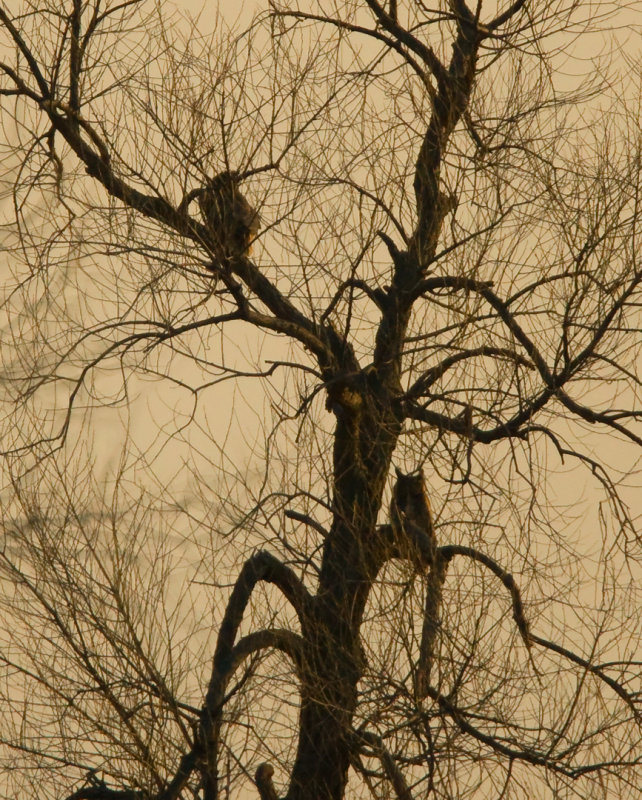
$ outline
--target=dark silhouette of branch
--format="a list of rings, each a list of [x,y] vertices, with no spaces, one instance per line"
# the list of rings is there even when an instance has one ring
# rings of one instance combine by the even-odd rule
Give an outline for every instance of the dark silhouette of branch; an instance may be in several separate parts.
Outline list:
[[[447,697],[429,685],[426,689],[426,694],[436,702],[443,713],[452,719],[462,732],[467,734],[487,746],[493,751],[511,759],[545,767],[550,770],[569,777],[575,777],[575,771],[567,768],[558,762],[553,754],[539,752],[533,749],[521,749],[509,746],[498,738],[485,733],[470,723],[464,710],[459,708]]]
[[[115,790],[105,786],[90,786],[81,789],[68,796],[67,800],[148,800],[149,796],[142,792],[131,790]]]
[[[529,626],[525,616],[519,590],[512,575],[502,568],[498,563],[488,556],[473,548],[459,545],[446,545],[439,548],[440,553],[444,559],[450,560],[454,555],[463,555],[477,561],[485,566],[493,572],[510,592],[512,601],[514,619],[525,645],[530,648],[531,644]]]
[[[284,512],[286,517],[301,522],[316,531],[325,539],[328,535],[328,531],[321,525],[308,515],[289,509]]]
[[[201,716],[200,744],[203,769],[205,800],[214,800],[217,795],[217,763],[218,737],[221,710],[225,701],[225,688],[230,677],[240,662],[251,652],[268,647],[277,647],[287,652],[300,665],[303,656],[297,635],[284,631],[260,631],[240,640],[235,649],[234,643],[247,605],[254,588],[259,581],[271,583],[281,591],[291,604],[304,625],[309,611],[310,597],[303,583],[293,571],[268,552],[261,551],[246,561],[235,584],[219,630],[212,671]]]
[[[404,399],[414,400],[421,396],[440,378],[452,367],[465,360],[478,357],[494,357],[511,361],[515,364],[530,370],[535,368],[532,362],[510,349],[490,346],[484,346],[473,349],[461,351],[445,358],[438,364],[428,370],[415,381],[406,393]]]
[[[364,745],[371,749],[376,757],[380,760],[386,776],[392,787],[397,800],[413,800],[413,796],[408,786],[404,776],[397,764],[394,758],[386,748],[381,738],[372,732],[360,728],[355,734],[355,738],[358,745],[363,749]]]
[[[569,649],[538,636],[530,632],[529,637],[532,642],[552,651],[564,656],[593,674],[609,686],[630,708],[637,723],[642,727],[642,709],[637,707],[633,696],[629,693],[615,680],[609,677],[600,666],[594,665],[589,661],[574,653]]]
[[[426,578],[426,585],[421,634],[419,660],[416,671],[416,690],[418,698],[426,697],[435,658],[435,647],[440,626],[443,604],[443,587],[447,572],[449,559],[443,555],[443,549],[439,548],[432,566]]]

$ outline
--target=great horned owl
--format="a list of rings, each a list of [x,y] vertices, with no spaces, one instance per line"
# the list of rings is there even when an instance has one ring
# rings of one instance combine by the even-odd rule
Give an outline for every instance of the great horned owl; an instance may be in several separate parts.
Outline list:
[[[390,507],[390,523],[393,529],[394,539],[401,552],[407,551],[410,558],[423,570],[435,561],[436,541],[430,504],[426,491],[423,470],[408,474],[403,473],[396,469],[397,478]]]
[[[248,255],[251,250],[251,245],[260,228],[260,215],[251,206],[239,190],[240,178],[238,172],[223,172],[213,178],[206,184],[199,197],[199,205],[204,221],[213,239],[217,258],[223,260],[236,256]]]

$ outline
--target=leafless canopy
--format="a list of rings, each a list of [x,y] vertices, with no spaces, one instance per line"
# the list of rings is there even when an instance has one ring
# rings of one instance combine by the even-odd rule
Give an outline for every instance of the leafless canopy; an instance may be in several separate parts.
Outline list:
[[[0,708],[0,792],[4,798],[59,797],[68,800],[179,800],[253,796],[265,800],[570,798],[626,800],[639,797],[642,756],[641,547],[635,507],[642,429],[640,398],[642,133],[640,124],[639,3],[562,0],[371,0],[271,1],[235,31],[206,10],[196,19],[149,0],[20,0],[0,6],[0,71],[2,226],[2,414]]]

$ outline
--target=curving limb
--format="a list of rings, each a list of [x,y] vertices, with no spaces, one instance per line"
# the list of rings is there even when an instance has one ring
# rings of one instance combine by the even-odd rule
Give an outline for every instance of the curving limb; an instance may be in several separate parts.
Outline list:
[[[428,277],[417,285],[413,293],[414,298],[426,293],[434,293],[442,289],[449,289],[478,294],[495,310],[508,329],[523,348],[541,375],[547,387],[554,390],[558,388],[558,383],[535,344],[519,324],[507,305],[492,289],[490,283],[466,278],[451,276]]]
[[[242,660],[252,653],[272,646],[288,654],[297,666],[301,665],[303,657],[302,639],[291,631],[281,630],[266,630],[257,632],[243,638],[234,646],[239,627],[253,590],[258,582],[263,581],[275,585],[286,597],[304,625],[309,612],[311,598],[303,583],[293,570],[267,551],[260,551],[246,561],[239,575],[229,600],[219,632],[212,671],[201,715],[200,728],[201,768],[203,772],[205,800],[215,800],[217,793],[217,762],[218,740],[221,721],[221,710],[226,700],[225,693],[229,679]]]
[[[474,439],[477,443],[488,444],[500,440],[513,437],[522,439],[526,439],[531,428],[528,424],[536,412],[542,409],[550,400],[555,393],[546,387],[541,393],[528,403],[523,406],[513,417],[489,429],[482,428],[477,425],[470,426],[463,415],[450,416],[427,408],[413,401],[402,401],[403,412],[407,418],[433,426],[441,432],[447,431],[469,440]]]
[[[504,740],[490,735],[480,730],[468,721],[466,712],[458,707],[447,697],[432,687],[427,687],[427,695],[437,703],[442,713],[451,718],[462,732],[485,744],[493,751],[507,757],[511,760],[523,761],[532,764],[542,766],[553,771],[569,777],[575,777],[578,773],[574,770],[563,767],[550,753],[543,753],[533,749],[518,749],[507,745]]]
[[[617,681],[610,677],[599,667],[591,664],[588,660],[557,644],[531,633],[530,638],[533,643],[564,656],[569,660],[585,669],[597,677],[610,687],[630,708],[634,718],[640,727],[642,727],[642,709],[637,707],[633,697]]]
[[[308,515],[288,508],[284,513],[284,516],[290,519],[300,522],[316,531],[322,538],[324,541],[329,536],[329,532],[318,522]]]
[[[229,659],[239,626],[253,590],[258,582],[263,581],[275,585],[285,596],[296,612],[300,620],[304,619],[308,612],[311,598],[303,583],[293,570],[267,551],[260,551],[246,561],[238,577],[228,603],[219,632],[218,640],[214,658],[214,667],[225,668],[225,662]]]
[[[502,582],[511,594],[513,606],[513,617],[524,642],[530,653],[533,644],[537,644],[544,648],[562,655],[574,663],[582,667],[608,685],[630,708],[636,721],[642,726],[642,713],[635,703],[634,699],[617,681],[610,677],[598,666],[593,665],[586,659],[555,643],[533,634],[524,613],[523,605],[519,590],[512,575],[504,570],[500,565],[488,556],[472,548],[458,545],[449,545],[439,548],[439,552],[446,560],[455,555],[465,555],[487,566]]]
[[[156,796],[155,800],[177,800],[195,769],[202,768],[204,760],[203,743],[206,736],[210,744],[209,755],[215,762],[218,749],[218,738],[220,730],[220,710],[240,686],[226,694],[228,684],[233,675],[245,659],[259,652],[271,649],[279,650],[290,657],[298,674],[303,660],[303,640],[296,634],[286,629],[265,629],[247,635],[241,638],[230,654],[227,670],[217,674],[215,682],[210,682],[210,700],[217,703],[217,707],[210,709],[206,714],[206,707],[203,708],[201,720],[201,736],[190,751],[184,755],[173,779],[161,793]],[[205,783],[206,797],[216,797],[216,766],[214,762],[214,786]],[[208,796],[207,791],[214,792]]]
[[[516,0],[504,12],[500,13],[486,26],[489,31],[493,31],[507,22],[514,16],[520,12],[526,5],[526,0]]]
[[[517,366],[521,366],[530,370],[534,369],[533,363],[510,348],[490,346],[483,346],[475,348],[462,350],[447,357],[433,367],[427,370],[410,386],[405,395],[405,399],[412,400],[417,399],[429,392],[430,387],[450,369],[460,362],[479,357],[495,358],[513,362]]]
[[[386,776],[392,787],[397,800],[414,800],[403,774],[397,765],[393,757],[385,746],[381,737],[369,731],[360,729],[354,734],[356,746],[359,750],[363,751],[365,745],[371,749],[376,758],[380,761]]]
[[[642,726],[642,713],[636,705],[632,696],[615,680],[607,675],[604,670],[566,648],[532,633],[525,615],[520,593],[512,575],[505,570],[489,556],[469,547],[457,545],[447,545],[439,548],[438,555],[448,561],[455,555],[464,555],[475,560],[489,568],[502,582],[510,592],[513,606],[513,617],[524,642],[530,653],[533,644],[537,644],[544,648],[562,655],[571,661],[587,670],[608,685],[630,708],[636,721]]]
[[[510,436],[525,436],[522,426],[530,420],[534,414],[554,398],[579,417],[593,424],[604,424],[622,434],[634,443],[642,445],[642,438],[617,421],[615,416],[593,410],[570,397],[563,388],[596,353],[599,344],[610,329],[614,319],[642,283],[642,271],[636,271],[627,286],[613,302],[596,328],[590,342],[558,372],[551,370],[532,338],[526,333],[511,310],[509,303],[503,300],[494,292],[490,283],[452,276],[428,277],[418,283],[412,293],[412,298],[446,289],[479,294],[496,312],[514,338],[522,347],[532,363],[520,359],[517,363],[537,369],[544,384],[543,390],[512,418],[489,430],[474,428],[472,432],[478,441],[487,443]],[[424,389],[421,377],[407,397],[403,407],[408,417],[431,424],[460,435],[467,435],[465,428],[457,419],[433,412],[414,403],[417,390]],[[429,384],[432,376],[430,371],[426,376]]]
[[[411,540],[408,549],[395,540],[395,534],[392,525],[381,525],[377,531],[382,543],[382,556],[381,567],[387,559],[402,558],[419,562],[428,568],[426,576],[426,588],[419,662],[417,671],[416,690],[419,698],[427,697],[434,655],[435,640],[439,629],[439,620],[443,597],[443,588],[450,560],[456,555],[463,555],[477,561],[487,567],[500,579],[511,595],[513,610],[513,616],[521,636],[530,653],[531,643],[530,629],[525,616],[519,589],[512,575],[502,568],[498,563],[488,556],[470,547],[455,545],[438,546],[436,553],[432,551],[427,534],[416,525],[406,525],[406,532]]]
[[[530,629],[524,613],[520,592],[512,575],[505,570],[495,561],[485,554],[471,547],[456,545],[447,545],[439,548],[439,552],[445,559],[449,560],[456,555],[463,555],[477,561],[490,569],[501,581],[511,594],[513,609],[513,616],[525,645],[530,649],[531,645]]]
[[[488,746],[492,750],[507,757],[512,761],[521,761],[535,765],[542,766],[549,770],[571,778],[576,778],[588,771],[595,769],[593,765],[588,767],[580,766],[574,769],[563,766],[561,761],[549,749],[545,752],[539,751],[534,748],[523,748],[519,749],[508,745],[505,738],[492,736],[480,730],[468,720],[466,711],[455,705],[450,698],[442,694],[433,687],[427,687],[427,695],[437,703],[443,713],[451,718],[463,733],[465,733]],[[552,649],[562,653],[578,663],[582,663],[589,668],[588,664],[568,651],[553,645]],[[533,636],[533,641],[537,641],[547,646],[552,644]],[[591,669],[594,674],[598,674],[595,670]]]

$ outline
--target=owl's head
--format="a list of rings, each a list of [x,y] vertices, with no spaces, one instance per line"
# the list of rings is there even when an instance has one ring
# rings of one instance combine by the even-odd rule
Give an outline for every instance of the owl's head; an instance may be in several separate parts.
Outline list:
[[[395,467],[396,479],[395,494],[398,499],[403,498],[410,498],[415,496],[419,493],[423,493],[424,479],[423,470],[420,469],[408,474],[401,472],[398,467]]]

